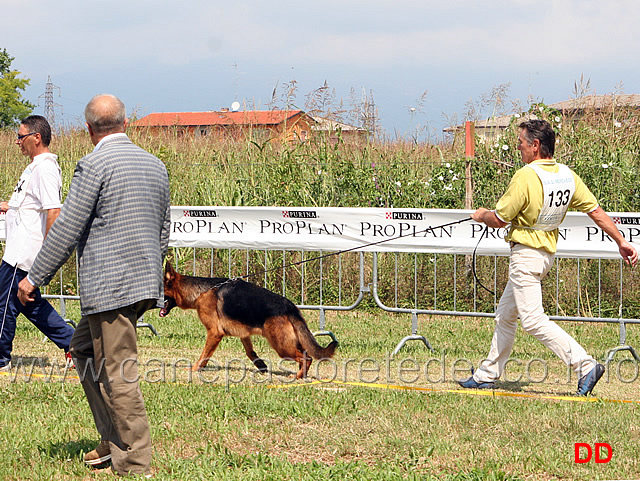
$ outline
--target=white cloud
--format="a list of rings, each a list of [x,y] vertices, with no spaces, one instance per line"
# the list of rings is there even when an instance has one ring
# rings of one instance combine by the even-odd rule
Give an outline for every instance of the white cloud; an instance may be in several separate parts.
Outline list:
[[[66,95],[83,101],[95,88],[131,91],[135,103],[142,94],[156,99],[158,90],[179,105],[191,100],[196,106],[206,95],[206,102],[223,105],[236,89],[232,64],[238,63],[240,88],[252,81],[247,98],[268,97],[276,79],[287,81],[292,76],[315,87],[328,78],[330,84],[347,89],[377,86],[376,99],[388,98],[391,105],[404,105],[413,101],[398,98],[416,96],[426,89],[434,92],[438,85],[447,93],[429,96],[430,111],[447,110],[438,104],[445,95],[461,102],[494,86],[529,77],[529,92],[514,92],[514,96],[547,95],[549,84],[565,90],[553,96],[553,102],[567,97],[576,75],[583,71],[588,78],[595,69],[607,71],[615,80],[606,79],[605,89],[612,89],[611,83],[624,80],[632,91],[640,91],[635,62],[640,38],[636,0],[494,0],[485,3],[474,0],[327,0],[319,2],[245,0],[238,2],[215,0],[111,0],[107,3],[96,0],[32,0],[27,7],[17,0],[3,0],[0,27],[3,38],[1,46],[16,58],[13,66],[38,83],[51,75],[55,84],[60,77],[74,81],[61,85]],[[531,81],[537,77],[546,92],[531,91]],[[162,111],[164,98],[151,108]],[[157,80],[158,86],[137,84]],[[184,89],[184,79],[194,88]],[[204,74],[220,77],[203,80]],[[381,112],[392,108],[380,104]],[[627,78],[620,78],[619,71],[625,71]]]
[[[403,64],[407,62],[467,65],[475,67],[497,63],[535,70],[570,64],[577,65],[589,65],[615,62],[617,58],[627,60],[637,56],[637,47],[640,43],[640,31],[637,27],[637,6],[630,1],[618,0],[612,2],[590,1],[556,1],[545,7],[545,2],[533,3],[527,0],[519,3],[528,5],[516,15],[506,16],[496,8],[491,23],[482,23],[480,19],[473,27],[467,26],[468,19],[458,22],[454,19],[435,28],[426,28],[422,30],[386,30],[374,32],[348,32],[319,34],[302,39],[292,51],[296,60],[355,64],[365,66]]]
[[[13,38],[14,56],[51,56],[59,67],[65,63],[69,69],[100,63],[117,66],[154,64],[176,66],[223,57],[234,57],[248,61],[252,58],[279,63],[317,63],[386,68],[407,62],[469,65],[475,67],[494,62],[507,62],[515,67],[524,67],[532,63],[542,63],[542,68],[588,62],[610,62],[617,57],[628,58],[635,54],[640,37],[636,24],[638,16],[634,0],[571,0],[500,2],[479,4],[473,0],[451,2],[385,1],[344,3],[332,0],[318,4],[301,5],[298,1],[229,3],[200,1],[177,3],[164,0],[135,2],[114,0],[99,10],[90,2],[36,0],[32,7],[42,15],[29,18],[28,33],[24,33],[27,22],[20,22],[23,5],[15,0],[3,6],[5,35]],[[44,49],[35,52],[27,40],[41,30]]]

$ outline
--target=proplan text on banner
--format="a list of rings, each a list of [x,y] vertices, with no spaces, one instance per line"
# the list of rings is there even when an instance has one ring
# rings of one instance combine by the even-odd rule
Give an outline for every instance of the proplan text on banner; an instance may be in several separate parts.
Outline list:
[[[392,252],[419,252],[472,254],[477,245],[477,253],[483,255],[509,255],[508,245],[504,240],[507,229],[485,229],[483,225],[468,220],[472,210],[366,208],[253,207],[172,207],[170,245],[176,247],[198,247],[269,250],[339,251],[361,249],[365,251]],[[619,258],[616,244],[583,213],[569,212],[559,230],[558,257]],[[640,213],[612,213],[611,217],[627,240],[633,242],[640,240]]]

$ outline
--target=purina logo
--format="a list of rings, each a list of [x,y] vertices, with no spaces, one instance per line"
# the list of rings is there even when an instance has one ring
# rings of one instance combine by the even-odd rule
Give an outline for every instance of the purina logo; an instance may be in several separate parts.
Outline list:
[[[616,216],[612,217],[614,224],[625,225],[640,225],[640,218],[634,217],[614,217]]]
[[[423,220],[423,212],[387,212],[385,217],[387,219],[400,220]]]
[[[318,218],[317,213],[316,211],[282,211],[282,214],[283,218]]]
[[[200,217],[209,218],[218,217],[216,211],[214,210],[184,210],[183,212],[183,216],[186,217]]]

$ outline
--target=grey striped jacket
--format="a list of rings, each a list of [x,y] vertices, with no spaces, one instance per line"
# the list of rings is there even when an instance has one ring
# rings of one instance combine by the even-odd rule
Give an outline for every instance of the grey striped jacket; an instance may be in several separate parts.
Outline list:
[[[104,139],[103,145],[77,162],[73,178],[59,217],[51,228],[29,273],[30,280],[38,287],[47,284],[76,248],[79,266],[79,294],[83,316],[125,307],[143,299],[158,299],[159,306],[163,299],[162,264],[167,251],[170,223],[170,195],[167,169],[160,160],[132,143],[125,135]]]

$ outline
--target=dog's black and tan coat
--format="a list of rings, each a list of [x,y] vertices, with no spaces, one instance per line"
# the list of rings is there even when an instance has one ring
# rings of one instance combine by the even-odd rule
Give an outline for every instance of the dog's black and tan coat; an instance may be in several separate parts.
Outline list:
[[[289,299],[254,284],[238,279],[193,277],[180,275],[167,262],[164,278],[165,307],[159,312],[161,317],[166,316],[172,308],[176,306],[182,309],[195,309],[207,332],[205,346],[198,362],[193,366],[193,370],[203,369],[224,336],[239,337],[249,358],[260,371],[265,372],[267,367],[263,360],[258,357],[253,348],[251,335],[263,335],[281,358],[294,360],[299,364],[298,379],[305,377],[313,359],[327,359],[333,356],[338,345],[336,340],[324,348],[319,345],[307,325],[299,309]]]

